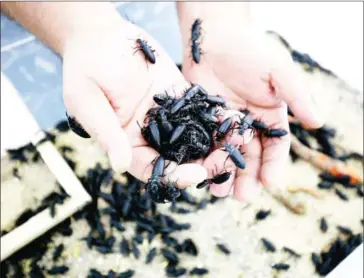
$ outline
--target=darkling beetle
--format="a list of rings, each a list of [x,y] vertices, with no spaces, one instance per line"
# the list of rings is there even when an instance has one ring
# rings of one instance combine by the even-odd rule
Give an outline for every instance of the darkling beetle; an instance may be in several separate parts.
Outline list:
[[[217,131],[215,138],[215,140],[219,142],[220,141],[224,138],[229,131],[230,127],[232,123],[232,117],[229,117],[224,120],[218,128]]]
[[[186,129],[186,125],[184,124],[182,124],[178,126],[174,129],[170,139],[169,144],[173,144],[174,143],[178,140],[185,130]]]
[[[67,112],[66,111],[66,115],[68,123],[68,124],[70,128],[74,133],[83,138],[87,139],[91,137],[85,130],[79,122],[73,117],[69,116]]]
[[[284,136],[288,134],[288,132],[286,130],[282,129],[269,129],[264,133],[264,137],[265,136],[269,138],[275,138],[275,137],[279,138]]]
[[[191,49],[193,61],[197,64],[200,62],[201,54],[203,54],[203,53],[199,45],[196,41],[193,41],[192,43],[192,47]]]
[[[142,51],[145,57],[150,63],[155,64],[156,60],[156,59],[154,54],[155,50],[151,48],[146,40],[143,40],[139,38],[136,41],[136,42],[138,45],[135,52],[134,53],[140,50]]]
[[[148,181],[146,185],[146,189],[148,194],[153,201],[157,203],[163,203],[172,201],[177,198],[180,194],[180,190],[175,187],[173,183],[164,184],[160,180],[163,174],[165,167],[165,159],[160,155],[155,162],[153,168],[151,177]]]
[[[159,117],[159,122],[164,132],[169,135],[173,130],[173,125],[169,122],[167,118],[166,111],[165,109],[161,109],[158,111]]]
[[[201,19],[199,19],[197,18],[192,25],[191,32],[191,41],[194,42],[198,40],[200,38],[201,34],[201,23],[202,23]]]
[[[219,174],[210,179],[207,179],[200,183],[196,186],[197,189],[201,189],[209,185],[214,184],[221,184],[229,180],[230,176],[231,176],[231,172],[225,172],[221,174]]]
[[[223,150],[227,152],[228,152],[229,156],[236,166],[237,167],[241,169],[245,169],[245,161],[243,156],[239,149],[235,147],[231,144],[230,143],[226,143],[224,146]]]

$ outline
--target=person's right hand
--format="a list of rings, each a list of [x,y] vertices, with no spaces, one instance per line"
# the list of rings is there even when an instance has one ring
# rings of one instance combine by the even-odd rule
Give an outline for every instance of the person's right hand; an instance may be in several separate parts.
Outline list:
[[[136,26],[124,20],[119,15],[117,20],[93,30],[87,27],[80,31],[75,32],[65,45],[63,56],[63,77],[64,101],[67,109],[93,138],[99,142],[103,150],[107,152],[112,166],[118,172],[128,171],[142,181],[146,182],[151,174],[152,167],[151,163],[159,154],[148,145],[142,136],[137,121],[142,125],[148,109],[154,106],[153,95],[168,90],[170,94],[179,94],[190,85],[184,78],[172,60],[158,43],[144,31]],[[137,37],[147,41],[150,46],[155,49],[156,63],[152,64],[146,61],[142,52],[135,49]],[[195,182],[200,182],[207,177],[207,173],[201,166],[197,165],[204,174]],[[183,176],[177,180],[183,183]]]

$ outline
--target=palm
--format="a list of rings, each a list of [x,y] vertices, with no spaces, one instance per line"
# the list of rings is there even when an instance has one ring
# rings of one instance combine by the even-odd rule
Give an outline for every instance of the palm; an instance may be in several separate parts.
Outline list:
[[[247,34],[235,39],[233,44],[230,43],[232,38],[229,38],[229,34],[222,34],[218,41],[214,41],[204,38],[201,46],[205,52],[200,64],[191,66],[191,61],[186,57],[183,70],[187,80],[201,84],[211,93],[219,94],[225,98],[232,109],[248,109],[255,119],[263,121],[271,128],[281,128],[288,129],[286,104],[277,96],[276,81],[272,78],[275,68],[285,63],[291,63],[288,53],[279,45],[265,37]],[[253,140],[247,145],[242,146],[247,166],[247,171],[237,170],[234,178],[225,184],[212,186],[212,192],[220,196],[224,196],[228,194],[232,186],[234,186],[234,194],[237,199],[246,199],[247,195],[257,188],[257,184],[261,181],[266,184],[273,180],[272,176],[282,170],[282,163],[276,163],[276,159],[283,161],[288,157],[289,143],[289,136],[278,139],[262,139],[258,136],[254,136]],[[204,163],[207,168],[214,170],[216,164],[219,171],[223,171],[225,167],[221,152],[212,158],[208,157]],[[234,143],[242,145],[244,141],[237,142],[234,137]],[[210,171],[212,176],[214,171]]]
[[[129,172],[145,182],[150,177],[151,169],[151,163],[159,153],[147,146],[147,142],[143,139],[137,122],[142,124],[148,110],[155,105],[152,95],[166,91],[182,92],[186,85],[184,78],[174,63],[156,41],[136,26],[126,23],[128,26],[119,25],[98,37],[97,41],[85,39],[68,47],[64,57],[64,100],[68,111],[75,116],[88,132],[100,143],[102,148],[109,153],[112,162],[117,161],[121,164],[125,164],[127,146],[121,146],[121,142],[128,140],[132,147],[132,160]],[[136,45],[134,41],[138,38],[146,39],[155,51],[156,61],[154,65],[146,62],[141,50],[134,54]],[[119,35],[126,31],[126,37],[131,39],[126,41]],[[120,135],[120,126],[124,130],[126,135]]]

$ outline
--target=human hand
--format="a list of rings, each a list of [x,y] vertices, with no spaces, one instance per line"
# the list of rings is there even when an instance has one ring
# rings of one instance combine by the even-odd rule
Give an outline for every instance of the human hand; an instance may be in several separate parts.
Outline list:
[[[287,51],[273,39],[255,29],[251,23],[238,17],[241,10],[229,4],[209,3],[196,9],[186,6],[194,3],[179,3],[179,13],[183,39],[184,53],[183,74],[188,81],[195,82],[205,87],[210,94],[218,94],[224,97],[228,102],[229,107],[236,109],[248,109],[255,119],[263,120],[270,128],[278,128],[289,129],[287,115],[287,103],[297,118],[313,128],[319,128],[323,123],[319,117],[308,87],[302,80],[299,72]],[[257,192],[259,181],[266,185],[279,185],[284,166],[287,160],[290,146],[290,140],[289,135],[281,138],[261,139],[256,136],[246,145],[241,148],[246,160],[246,170],[237,169],[235,178],[221,185],[212,185],[211,190],[214,195],[221,196],[226,196],[234,186],[234,197],[239,200],[250,201]],[[190,40],[192,24],[197,17],[202,19],[202,41],[200,45],[203,52],[200,63],[196,65],[191,59],[191,51]],[[210,178],[217,165],[217,171],[223,171],[226,154],[218,150],[202,163],[209,171]],[[230,18],[226,20],[220,20],[216,17],[217,13]],[[210,10],[204,6],[210,4]],[[209,16],[211,12],[215,17]]]
[[[148,109],[154,106],[153,95],[167,90],[172,94],[176,93],[177,95],[189,86],[175,64],[159,44],[143,30],[117,16],[113,21],[107,21],[96,28],[86,28],[76,32],[67,42],[64,49],[63,60],[63,72],[64,102],[68,110],[91,136],[99,142],[101,146],[108,154],[113,168],[121,173],[127,170],[136,177],[145,182],[150,178],[152,169],[152,162],[159,154],[148,145],[142,136],[137,121],[142,125]],[[195,183],[200,182],[207,177],[207,171],[201,166],[196,164],[194,168],[189,168],[188,173],[181,171],[177,178],[178,182],[183,183],[185,178],[193,176],[197,179]],[[143,38],[155,51],[156,63],[152,64],[146,61],[142,52],[135,49],[137,38]],[[166,172],[172,171],[175,164],[171,163]],[[192,169],[196,169],[195,175]]]

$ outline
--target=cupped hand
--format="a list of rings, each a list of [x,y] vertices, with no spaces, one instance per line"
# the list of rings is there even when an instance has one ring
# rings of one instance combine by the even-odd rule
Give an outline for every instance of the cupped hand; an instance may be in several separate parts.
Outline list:
[[[239,26],[219,26],[220,23],[202,19],[202,39],[200,43],[202,54],[200,63],[196,64],[191,60],[190,27],[195,19],[191,18],[187,24],[188,16],[181,22],[184,46],[184,56],[183,71],[185,78],[189,81],[198,83],[205,87],[209,93],[223,96],[228,101],[228,106],[234,109],[248,109],[255,119],[263,121],[271,128],[282,128],[288,131],[287,103],[295,115],[295,116],[312,128],[318,128],[323,124],[310,93],[310,88],[303,82],[300,70],[294,65],[289,53],[275,40],[252,27],[239,28]],[[234,189],[234,197],[239,200],[250,201],[258,191],[260,181],[264,185],[280,185],[280,179],[289,154],[290,142],[289,135],[279,138],[265,138],[256,133],[252,140],[241,148],[246,161],[246,170],[237,169],[235,177],[221,185],[212,185],[211,190],[214,195],[221,196],[227,196],[233,186]],[[217,167],[218,171],[223,171],[226,154],[217,149],[212,156],[204,161],[204,166],[209,169],[210,177],[214,173],[213,169]],[[242,138],[239,145],[243,144]]]
[[[108,154],[111,164],[116,171],[123,172],[127,170],[136,177],[145,182],[150,178],[152,167],[151,163],[159,154],[153,149],[147,146],[147,142],[143,139],[138,122],[142,127],[148,109],[154,106],[153,95],[167,91],[171,94],[179,94],[190,85],[184,78],[174,63],[160,45],[144,31],[136,26],[120,18],[114,22],[92,30],[85,29],[77,33],[67,42],[63,57],[63,75],[64,101],[67,109],[91,136],[99,142],[104,151]],[[154,51],[156,61],[154,65],[146,60],[142,52],[137,49],[136,39],[146,40]],[[197,182],[201,182],[207,174],[205,169],[199,176]],[[180,182],[189,173],[181,173]]]

